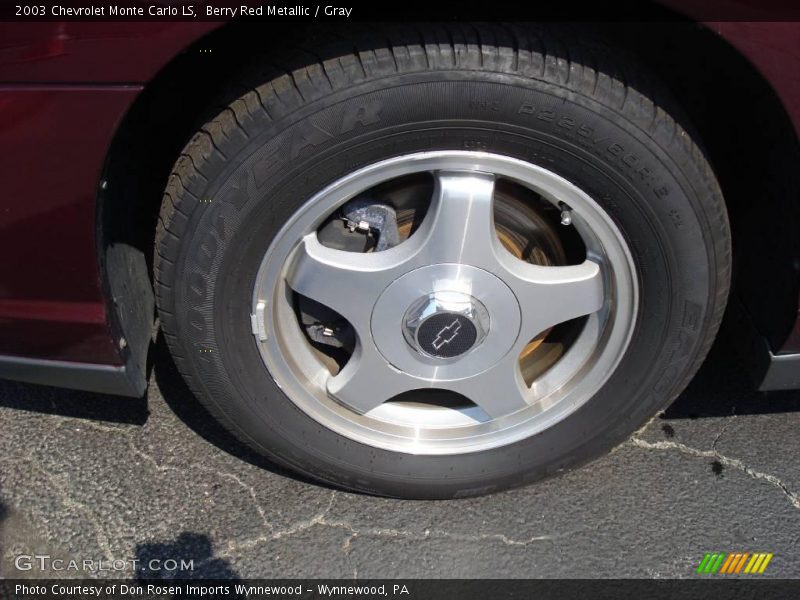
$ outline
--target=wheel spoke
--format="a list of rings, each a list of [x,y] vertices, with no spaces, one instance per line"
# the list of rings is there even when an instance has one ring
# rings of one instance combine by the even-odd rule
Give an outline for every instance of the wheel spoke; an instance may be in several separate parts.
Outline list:
[[[417,383],[425,383],[391,367],[369,341],[359,345],[342,371],[328,380],[327,387],[328,394],[359,413],[365,413],[379,406],[388,399],[401,393],[419,387]]]
[[[493,419],[499,418],[525,408],[529,406],[527,399],[529,390],[522,377],[516,355],[509,355],[490,369],[474,376],[452,382],[443,382],[443,386],[464,395],[486,412]]]
[[[526,343],[546,329],[563,322],[598,311],[604,304],[604,287],[602,273],[599,264],[589,259],[578,265],[551,267],[530,264],[516,259],[510,255],[502,260],[510,276],[504,278],[515,294],[520,304],[523,320],[521,331],[522,342]]]
[[[349,252],[330,248],[322,245],[314,234],[307,235],[296,251],[287,274],[287,282],[293,290],[318,302],[338,312],[352,324],[360,336],[368,335],[369,319],[375,300],[384,288],[396,277],[399,266],[408,259],[407,252],[399,246],[379,253],[365,253]]]
[[[419,232],[424,240],[424,247],[421,253],[427,264],[444,263],[459,263],[479,266],[493,261],[494,248],[497,238],[494,226],[493,207],[494,177],[488,174],[469,172],[437,172],[434,196]]]

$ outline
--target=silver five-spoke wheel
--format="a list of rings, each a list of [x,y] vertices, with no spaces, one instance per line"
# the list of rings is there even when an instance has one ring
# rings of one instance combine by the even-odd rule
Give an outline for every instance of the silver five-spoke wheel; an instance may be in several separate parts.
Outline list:
[[[254,335],[267,368],[288,397],[315,420],[349,438],[384,449],[415,454],[450,454],[484,450],[521,440],[561,420],[589,400],[613,372],[628,345],[636,319],[638,293],[632,258],[625,240],[605,211],[583,191],[545,168],[505,156],[469,151],[442,151],[404,155],[367,166],[335,182],[309,200],[280,230],[264,256],[253,292],[251,315]],[[538,196],[544,211],[561,219],[557,225],[580,246],[575,259],[527,261],[508,244],[497,224],[499,187]],[[417,211],[414,226],[403,236],[395,208],[380,193],[415,177],[429,177],[425,207]],[[328,243],[320,231],[334,222],[349,236],[371,236],[379,241],[361,252]],[[324,307],[340,324],[314,323],[316,336],[298,314],[298,297]],[[326,337],[346,355],[333,362],[325,355]],[[335,341],[344,326],[353,342]],[[535,368],[525,368],[525,360],[539,353]],[[547,344],[549,333],[559,331],[557,342]]]

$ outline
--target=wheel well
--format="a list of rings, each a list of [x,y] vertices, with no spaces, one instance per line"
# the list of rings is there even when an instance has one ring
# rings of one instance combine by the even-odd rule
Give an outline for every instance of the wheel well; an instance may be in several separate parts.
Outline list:
[[[734,239],[734,293],[773,348],[780,348],[792,329],[797,310],[800,212],[800,151],[795,131],[773,89],[742,55],[721,38],[699,25],[677,21],[647,24],[592,24],[591,33],[635,58],[666,84],[683,112],[686,127],[697,134],[722,185],[732,224]],[[143,365],[150,344],[153,320],[152,264],[154,235],[163,191],[172,165],[195,130],[245,90],[232,84],[240,73],[288,71],[303,65],[311,49],[336,36],[340,43],[356,38],[351,31],[339,31],[330,24],[318,26],[233,22],[207,35],[177,57],[145,88],[127,114],[111,146],[105,169],[106,188],[99,199],[98,239],[101,270],[114,328],[126,337],[132,353],[141,356]],[[263,66],[277,57],[291,55],[296,40],[303,40],[304,50],[297,49],[296,63]],[[123,301],[125,297],[141,299],[132,305]],[[369,31],[363,24],[358,31]]]
[[[619,27],[615,38],[632,50],[637,50],[639,59],[664,82],[688,118],[687,130],[694,130],[721,185],[731,223],[733,242],[733,285],[725,324],[744,345],[749,344],[744,328],[766,338],[777,353],[792,332],[798,308],[800,257],[800,147],[795,129],[776,93],[756,69],[726,41],[700,25],[657,24],[646,28]]]

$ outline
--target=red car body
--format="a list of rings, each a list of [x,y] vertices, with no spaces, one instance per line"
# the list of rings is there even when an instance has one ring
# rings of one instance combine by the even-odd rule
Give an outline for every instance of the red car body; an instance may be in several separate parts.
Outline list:
[[[133,395],[143,393],[145,381],[140,372],[132,378],[126,343],[114,326],[114,311],[99,256],[99,194],[103,186],[110,148],[131,106],[172,59],[226,24],[209,22],[34,22],[0,24],[0,179],[3,189],[0,199],[0,377]],[[703,26],[715,33],[754,67],[778,98],[796,133],[800,131],[800,22],[706,22]],[[767,350],[771,362],[791,358],[793,372],[797,372],[796,353],[800,353],[800,318],[791,332]],[[774,387],[788,387],[786,375],[781,375]]]

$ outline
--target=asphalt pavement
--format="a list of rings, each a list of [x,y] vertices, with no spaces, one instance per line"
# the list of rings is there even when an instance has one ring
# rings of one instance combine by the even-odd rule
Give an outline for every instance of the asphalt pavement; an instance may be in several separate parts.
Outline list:
[[[775,555],[762,577],[800,577],[800,392],[751,392],[742,367],[725,343],[718,343],[698,376],[671,408],[610,454],[577,471],[521,489],[474,499],[434,502],[391,500],[337,491],[298,478],[265,461],[234,440],[212,420],[187,391],[161,346],[157,349],[154,374],[146,399],[135,400],[0,381],[0,577],[86,576],[157,577],[285,577],[406,578],[429,577],[692,577],[705,552],[769,552]],[[69,569],[90,559],[95,571]],[[192,566],[184,570],[167,559]]]

